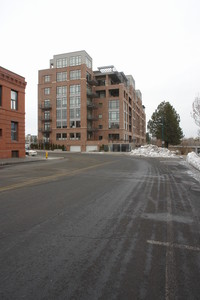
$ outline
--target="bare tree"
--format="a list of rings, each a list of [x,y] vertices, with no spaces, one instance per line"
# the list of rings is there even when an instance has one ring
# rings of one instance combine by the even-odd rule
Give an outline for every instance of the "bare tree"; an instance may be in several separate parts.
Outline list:
[[[200,127],[200,97],[196,97],[192,105],[192,114],[191,112],[192,117],[194,120],[196,124],[196,125]]]

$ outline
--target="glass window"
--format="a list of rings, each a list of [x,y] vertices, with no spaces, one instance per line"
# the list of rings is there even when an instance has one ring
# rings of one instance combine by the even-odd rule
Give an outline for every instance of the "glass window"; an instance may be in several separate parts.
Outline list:
[[[47,99],[45,100],[44,101],[44,107],[47,108],[51,107],[50,101],[51,100]]]
[[[16,110],[18,109],[18,92],[13,90],[11,90],[11,109]]]
[[[50,88],[45,88],[44,91],[45,96],[46,95],[50,94]]]
[[[61,59],[57,59],[56,62],[56,67],[58,68],[67,67],[67,58],[59,58]]]
[[[45,75],[44,78],[44,82],[50,82],[50,75]]]
[[[65,86],[61,86],[57,87],[57,96],[60,95],[66,96],[67,92],[67,87]]]
[[[70,80],[76,80],[81,78],[81,70],[73,70],[75,71],[70,71]]]
[[[81,65],[81,56],[74,56],[70,57],[70,66],[74,66]]]
[[[18,137],[18,123],[16,122],[11,122],[11,140],[13,141],[17,141]]]
[[[102,119],[102,114],[99,114],[99,119]]]
[[[56,74],[56,76],[57,82],[66,81],[67,79],[67,72],[60,72]]]
[[[61,133],[57,133],[56,136],[56,140],[61,140]]]
[[[109,103],[109,109],[119,109],[119,100],[110,100]]]
[[[61,121],[58,121],[57,119],[56,126],[57,128],[61,128]]]
[[[65,140],[67,139],[67,133],[63,133],[62,135],[62,139]]]

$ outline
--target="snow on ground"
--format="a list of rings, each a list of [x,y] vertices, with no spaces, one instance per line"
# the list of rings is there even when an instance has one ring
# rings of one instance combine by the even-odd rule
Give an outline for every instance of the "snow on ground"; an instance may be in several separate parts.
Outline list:
[[[135,149],[131,151],[131,155],[141,156],[150,157],[174,157],[176,156],[176,152],[175,151],[171,151],[166,148],[162,148],[155,145],[144,145],[146,146],[142,146],[139,148]]]
[[[186,161],[195,168],[199,170],[200,172],[200,158],[195,152],[192,152],[188,153],[188,154],[186,158]]]
[[[132,150],[130,154],[133,155],[137,156],[154,157],[177,157],[177,155],[176,151],[171,151],[166,148],[162,148],[155,145],[144,145],[146,146],[142,146],[139,148]],[[200,171],[200,156],[198,156],[195,152],[191,152],[187,155],[186,159],[187,163],[191,165],[195,168]]]

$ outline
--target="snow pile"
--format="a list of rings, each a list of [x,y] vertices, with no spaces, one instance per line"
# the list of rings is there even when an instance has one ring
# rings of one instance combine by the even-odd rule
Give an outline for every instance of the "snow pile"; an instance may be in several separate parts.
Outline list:
[[[132,150],[130,154],[133,155],[137,156],[154,157],[174,157],[176,156],[176,152],[175,151],[171,151],[166,148],[162,148],[155,145],[144,145],[146,146],[141,146],[140,148]]]
[[[188,154],[186,158],[186,161],[191,165],[200,171],[200,158],[195,152],[192,152],[188,153]]]

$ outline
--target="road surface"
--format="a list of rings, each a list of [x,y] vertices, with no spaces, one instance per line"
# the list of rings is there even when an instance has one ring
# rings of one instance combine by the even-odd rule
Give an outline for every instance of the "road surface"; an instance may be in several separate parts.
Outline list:
[[[38,162],[0,167],[0,299],[26,300],[55,299],[156,299],[200,299],[200,183],[190,175],[188,167],[182,163],[180,159],[137,158],[129,155],[65,154],[62,159],[50,159]]]

